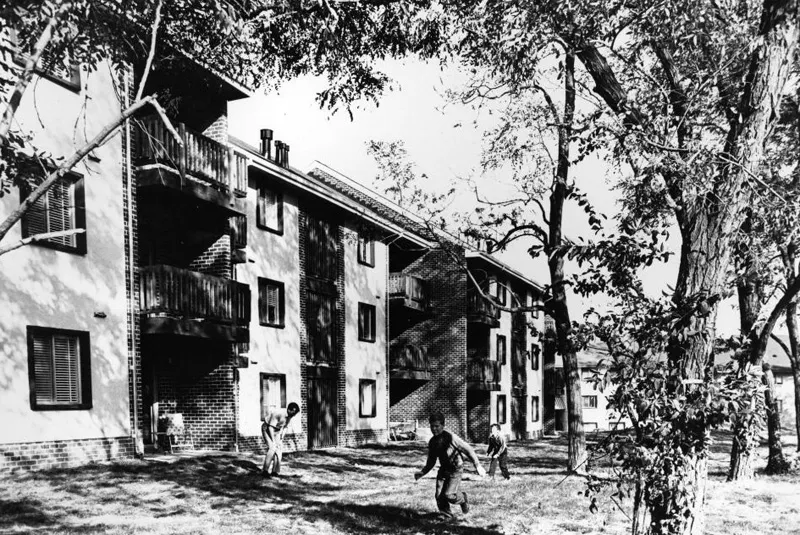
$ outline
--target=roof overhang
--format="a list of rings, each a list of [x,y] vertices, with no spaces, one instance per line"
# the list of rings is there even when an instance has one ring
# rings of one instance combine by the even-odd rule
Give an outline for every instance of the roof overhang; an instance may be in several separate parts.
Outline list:
[[[480,261],[488,265],[499,272],[507,274],[519,282],[532,288],[539,292],[544,293],[544,286],[523,275],[523,274],[487,253],[480,251],[468,250],[464,253],[468,261],[472,259]]]
[[[277,165],[260,154],[256,148],[230,135],[229,141],[232,146],[248,158],[249,164],[255,168],[285,182],[297,189],[334,205],[348,213],[369,222],[386,231],[422,247],[434,248],[436,244],[369,209],[346,195],[330,187],[311,176],[295,168],[288,168]]]

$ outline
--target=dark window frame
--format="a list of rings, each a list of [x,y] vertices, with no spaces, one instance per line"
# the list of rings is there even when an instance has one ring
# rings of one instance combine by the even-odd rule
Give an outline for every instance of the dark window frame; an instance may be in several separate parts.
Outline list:
[[[285,286],[283,282],[263,277],[258,277],[258,304],[259,322],[262,326],[285,329]],[[278,322],[268,322],[266,311],[266,303],[262,304],[266,296],[266,286],[273,286],[278,288],[279,299],[278,308]]]
[[[582,408],[594,409],[598,408],[598,395],[582,395]]]
[[[359,264],[369,267],[375,267],[375,240],[361,232],[359,232],[357,242],[357,260]],[[366,245],[363,249],[366,255],[362,254],[362,244]]]
[[[496,299],[501,306],[505,306],[507,301],[507,288],[505,284],[498,279],[495,279],[495,285],[496,289],[495,294]]]
[[[531,396],[531,408],[532,422],[540,422],[540,396]]]
[[[62,67],[66,72],[67,77],[58,73],[57,69],[54,69],[55,58],[52,54],[45,50],[40,57],[38,66],[33,70],[36,74],[66,88],[75,93],[80,93],[82,80],[81,65],[65,57],[62,61],[64,64]],[[31,56],[27,53],[19,49],[19,40],[16,30],[12,29],[9,33],[10,43],[14,50],[14,62],[23,68]]]
[[[280,395],[281,401],[280,409],[284,409],[287,407],[286,374],[273,373],[267,372],[261,372],[259,375],[259,388],[260,398],[261,420],[265,419],[267,408],[265,404],[264,393],[264,381],[273,378],[279,378],[280,386],[281,391]]]
[[[262,179],[257,182],[256,195],[256,224],[257,228],[279,235],[283,235],[284,231],[284,197],[282,192],[277,190],[270,184],[266,182]],[[272,193],[276,196],[277,223],[277,227],[272,227],[266,223],[266,214],[262,213],[262,204],[261,200],[263,192],[267,191]]]
[[[90,332],[28,325],[27,330],[29,389],[29,395],[31,410],[38,411],[83,410],[87,410],[93,407],[91,378],[90,345]],[[81,399],[80,403],[63,404],[38,402],[36,392],[36,382],[34,344],[34,338],[38,335],[46,335],[51,337],[55,335],[75,336],[78,340],[78,351]]]
[[[541,352],[539,346],[532,343],[530,352],[531,358],[531,369],[534,371],[538,371],[540,368],[540,354]]]
[[[507,337],[504,335],[498,334],[496,338],[496,358],[498,362],[502,365],[507,365]]]
[[[506,398],[505,394],[498,394],[496,401],[497,419],[497,423],[501,425],[507,423],[507,407]]]
[[[359,417],[364,418],[373,418],[377,416],[377,381],[374,379],[359,379]],[[372,396],[371,403],[371,413],[364,413],[363,409],[364,407],[363,401],[364,391],[364,386],[371,385]]]
[[[361,341],[373,343],[376,341],[377,325],[377,311],[376,306],[367,303],[359,302],[358,305],[358,340]],[[371,333],[368,327],[370,327],[367,323],[371,323]],[[367,321],[362,322],[362,317],[366,318]],[[368,314],[361,316],[366,313]]]
[[[68,172],[59,180],[70,183],[73,188],[74,208],[74,224],[73,229],[84,229],[82,233],[74,234],[75,245],[73,246],[48,240],[34,241],[32,245],[43,247],[79,255],[86,255],[88,250],[86,235],[88,231],[86,223],[86,199],[84,183],[84,177],[78,173]],[[31,231],[31,207],[22,217],[20,222],[22,238],[26,238],[41,233]],[[32,191],[33,187],[20,187],[20,204],[29,196]],[[45,203],[53,191],[54,184],[40,199],[45,199]],[[52,232],[49,228],[45,232]]]

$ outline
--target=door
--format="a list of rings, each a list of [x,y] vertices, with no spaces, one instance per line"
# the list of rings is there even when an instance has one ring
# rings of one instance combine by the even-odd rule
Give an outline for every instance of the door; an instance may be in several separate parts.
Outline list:
[[[307,405],[308,419],[308,445],[309,449],[332,447],[337,446],[337,424],[336,420],[337,406],[336,378],[320,378],[308,378],[308,401]]]
[[[511,405],[512,429],[512,435],[514,439],[523,439],[527,438],[526,433],[526,396],[517,396],[512,396]]]

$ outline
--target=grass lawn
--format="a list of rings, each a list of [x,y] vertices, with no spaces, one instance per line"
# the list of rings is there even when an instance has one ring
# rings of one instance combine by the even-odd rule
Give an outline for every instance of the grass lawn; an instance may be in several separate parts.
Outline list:
[[[566,451],[565,439],[547,439],[539,441],[511,443],[510,467],[513,473],[511,482],[480,480],[470,471],[462,487],[470,496],[471,512],[442,523],[434,516],[434,471],[419,482],[413,481],[413,472],[424,464],[425,446],[418,443],[396,443],[358,448],[300,453],[286,457],[281,478],[265,479],[257,472],[262,458],[245,454],[197,454],[190,456],[157,456],[141,460],[14,475],[0,479],[0,533],[216,534],[267,533],[291,535],[372,533],[486,535],[496,534],[627,533],[627,515],[606,500],[595,514],[589,512],[582,479],[565,477],[562,466]],[[771,479],[759,474],[755,481],[736,486],[724,483],[728,446],[724,440],[715,447],[710,470],[707,533],[725,535],[800,533],[800,474]],[[791,442],[784,448],[788,454],[796,449]]]

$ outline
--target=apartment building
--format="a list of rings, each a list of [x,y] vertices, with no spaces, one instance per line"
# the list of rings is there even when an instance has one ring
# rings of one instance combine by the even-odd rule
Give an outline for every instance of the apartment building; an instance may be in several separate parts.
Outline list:
[[[149,74],[145,92],[172,95],[167,111],[180,143],[157,115],[146,111],[94,152],[37,204],[6,239],[55,230],[81,229],[85,232],[24,247],[0,259],[0,321],[2,366],[0,470],[61,466],[124,457],[165,447],[170,435],[181,434],[196,449],[262,452],[261,422],[265,412],[297,402],[302,409],[285,440],[287,450],[317,449],[388,440],[391,421],[415,419],[425,423],[431,410],[443,410],[452,429],[475,440],[484,440],[490,423],[499,422],[507,434],[522,438],[540,434],[538,350],[529,336],[529,325],[541,320],[531,313],[498,309],[470,291],[466,265],[487,292],[517,304],[537,301],[541,287],[490,256],[435,237],[425,226],[323,164],[306,174],[289,165],[290,146],[265,129],[253,144],[227,136],[227,102],[249,96],[247,89],[179,54]],[[22,127],[34,133],[36,144],[58,156],[72,155],[85,133],[96,133],[129,104],[141,67],[118,68],[108,65],[90,73],[75,69],[40,74],[17,114]],[[0,198],[0,217],[12,212],[26,192],[22,191]]]

